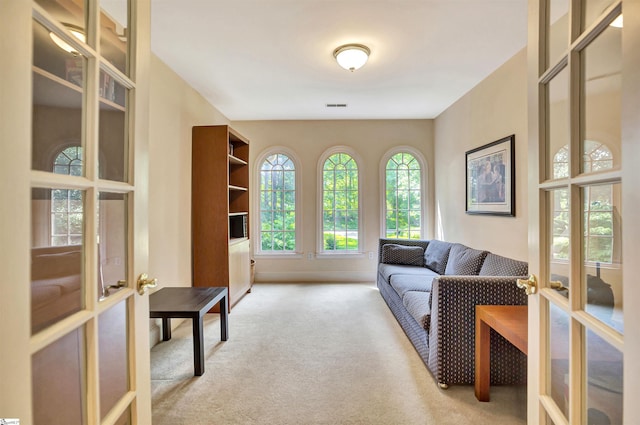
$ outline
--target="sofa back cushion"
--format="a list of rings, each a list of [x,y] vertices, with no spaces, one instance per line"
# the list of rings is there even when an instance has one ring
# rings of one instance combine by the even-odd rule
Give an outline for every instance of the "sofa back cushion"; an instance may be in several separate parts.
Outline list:
[[[431,240],[426,249],[424,255],[424,262],[425,266],[441,275],[445,273],[450,250],[453,244],[453,243],[436,240]]]
[[[31,277],[32,281],[44,279],[49,279],[81,274],[82,268],[82,248],[77,246],[65,246],[61,247],[33,248],[32,250]]]
[[[382,263],[390,264],[409,265],[422,267],[424,264],[424,249],[419,246],[409,246],[397,244],[384,244],[382,247]]]
[[[489,253],[486,257],[478,275],[485,276],[526,276],[528,273],[528,264],[525,262],[504,257],[491,253]]]
[[[468,247],[462,244],[454,244],[451,248],[449,255],[449,257],[444,275],[478,275],[479,272],[488,253],[488,251],[477,250]]]

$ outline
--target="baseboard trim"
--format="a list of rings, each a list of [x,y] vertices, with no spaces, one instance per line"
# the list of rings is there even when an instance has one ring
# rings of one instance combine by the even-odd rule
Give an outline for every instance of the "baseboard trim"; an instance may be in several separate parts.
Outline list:
[[[297,283],[304,282],[370,282],[375,283],[376,273],[366,272],[332,271],[315,271],[313,272],[259,272],[255,274],[255,283],[266,282],[280,282],[284,283],[293,282]]]

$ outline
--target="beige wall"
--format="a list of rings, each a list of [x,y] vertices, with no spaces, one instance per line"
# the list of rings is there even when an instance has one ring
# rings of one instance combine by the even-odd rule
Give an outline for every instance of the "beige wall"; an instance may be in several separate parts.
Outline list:
[[[433,121],[427,120],[342,121],[241,121],[230,124],[251,141],[251,162],[267,148],[274,145],[284,146],[294,151],[301,162],[303,188],[302,217],[302,243],[304,255],[288,260],[258,259],[256,267],[256,280],[373,280],[375,276],[377,245],[380,229],[380,160],[388,150],[398,145],[410,146],[420,151],[427,162],[427,193],[431,202],[433,191]],[[159,281],[159,286],[174,286],[191,285],[191,192],[191,127],[196,125],[229,124],[229,120],[154,55],[151,64],[150,125],[150,241],[149,270]],[[365,255],[358,258],[332,260],[320,259],[307,260],[307,252],[316,252],[316,222],[317,168],[318,159],[327,148],[341,144],[352,148],[362,160],[363,188],[364,251],[374,253],[374,260]],[[427,223],[433,223],[432,212],[428,211]],[[432,230],[428,230],[427,236],[432,236]]]
[[[380,120],[290,121],[237,121],[232,123],[154,55],[151,66],[150,137],[150,269],[163,285],[188,285],[191,278],[190,216],[191,130],[192,125],[230,124],[251,141],[251,163],[271,146],[282,146],[294,152],[301,164],[302,176],[302,254],[292,259],[275,259],[271,257],[256,257],[256,281],[373,280],[375,275],[377,244],[380,233],[380,162],[385,153],[398,145],[412,146],[425,156],[427,172],[427,237],[459,242],[523,260],[527,259],[526,179],[526,55],[523,50],[434,120]],[[374,252],[374,260],[365,255],[347,259],[317,258],[317,161],[326,150],[337,145],[349,146],[361,158],[364,187],[362,196],[364,253]],[[469,216],[464,213],[464,155],[466,151],[514,133],[516,137],[516,217]],[[255,170],[252,166],[251,181],[255,186]],[[252,194],[252,212],[258,211]],[[254,227],[251,234],[256,242],[257,233]],[[252,216],[252,226],[258,221]]]
[[[251,182],[255,186],[255,160],[267,149],[273,146],[281,146],[293,151],[300,162],[299,168],[302,173],[302,208],[300,212],[302,219],[302,255],[292,259],[268,257],[256,257],[256,281],[322,281],[375,280],[378,242],[381,227],[380,162],[386,152],[399,145],[411,146],[421,152],[427,163],[427,195],[430,203],[432,199],[433,161],[433,120],[338,120],[334,121],[241,121],[233,123],[233,127],[250,140]],[[346,146],[354,150],[360,159],[362,192],[360,199],[364,232],[362,236],[364,256],[330,259],[316,257],[317,245],[317,203],[318,161],[326,150],[337,145]],[[257,212],[255,189],[252,194],[252,213]],[[257,242],[257,229],[252,227],[252,238]],[[427,212],[427,222],[433,223],[432,214]],[[313,254],[314,259],[308,260],[309,252]],[[367,255],[374,252],[372,260]],[[424,236],[431,237],[431,230]],[[252,226],[257,223],[254,217]]]
[[[191,286],[191,130],[194,125],[228,124],[228,120],[191,87],[154,55],[152,54],[150,80],[150,128],[149,161],[150,165],[149,202],[149,269],[151,274],[158,279],[160,286]]]
[[[491,251],[498,254],[527,261],[527,246],[527,131],[527,62],[526,51],[522,50],[435,119],[435,214],[436,238],[465,244],[472,247]],[[515,133],[516,177],[516,217],[469,215],[465,214],[465,152],[472,149],[502,138]]]

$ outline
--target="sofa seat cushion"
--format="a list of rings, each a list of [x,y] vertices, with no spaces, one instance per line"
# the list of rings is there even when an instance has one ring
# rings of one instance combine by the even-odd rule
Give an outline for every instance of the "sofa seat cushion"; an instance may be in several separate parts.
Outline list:
[[[56,287],[61,295],[78,291],[81,289],[81,277],[78,273],[77,275],[72,275],[55,278],[51,279],[35,280],[31,283],[32,288],[43,287]]]
[[[390,277],[395,274],[408,275],[412,275],[431,276],[434,274],[431,270],[421,267],[402,265],[389,264],[379,263],[378,270],[381,276],[384,278],[385,282],[390,283]]]
[[[448,261],[449,253],[453,243],[436,240],[431,240],[428,245],[425,251],[425,260],[424,262],[425,266],[441,275],[445,273],[446,266]]]
[[[444,275],[478,275],[478,274],[489,251],[476,250],[468,247],[462,244],[454,244],[450,250],[446,268]]]
[[[431,292],[432,282],[434,277],[438,276],[436,273],[431,271],[432,276],[420,275],[399,275],[401,274],[392,275],[390,279],[390,284],[399,296],[402,298],[407,291],[412,291]]]
[[[479,273],[480,276],[527,276],[528,272],[528,266],[527,262],[512,259],[491,253],[488,253],[483,263]]]
[[[384,244],[382,247],[382,263],[392,264],[409,265],[422,267],[424,264],[424,249],[419,246],[409,246],[397,244]]]
[[[430,316],[430,309],[429,300],[431,295],[430,292],[418,291],[407,291],[402,299],[404,305],[408,312],[416,321],[420,326],[429,332]]]

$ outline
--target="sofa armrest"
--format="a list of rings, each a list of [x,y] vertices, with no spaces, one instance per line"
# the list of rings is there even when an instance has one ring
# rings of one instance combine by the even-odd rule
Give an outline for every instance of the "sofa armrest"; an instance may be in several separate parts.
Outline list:
[[[522,289],[517,288],[516,277],[462,276],[441,276],[433,279],[430,302],[431,314],[429,337],[429,366],[432,371],[436,371],[436,379],[442,384],[470,384],[474,382],[475,353],[475,305],[527,305],[527,297]],[[523,378],[521,370],[514,370],[514,363],[522,363],[522,358],[517,350],[497,334],[492,337],[492,370],[499,370],[500,377],[491,382],[506,384],[521,383]],[[525,359],[524,376],[526,376],[526,356]]]
[[[382,263],[382,256],[383,248],[382,250],[383,245],[388,244],[394,244],[406,246],[419,246],[425,249],[429,243],[429,240],[407,239],[399,239],[383,238],[379,238],[378,257],[378,263]]]

